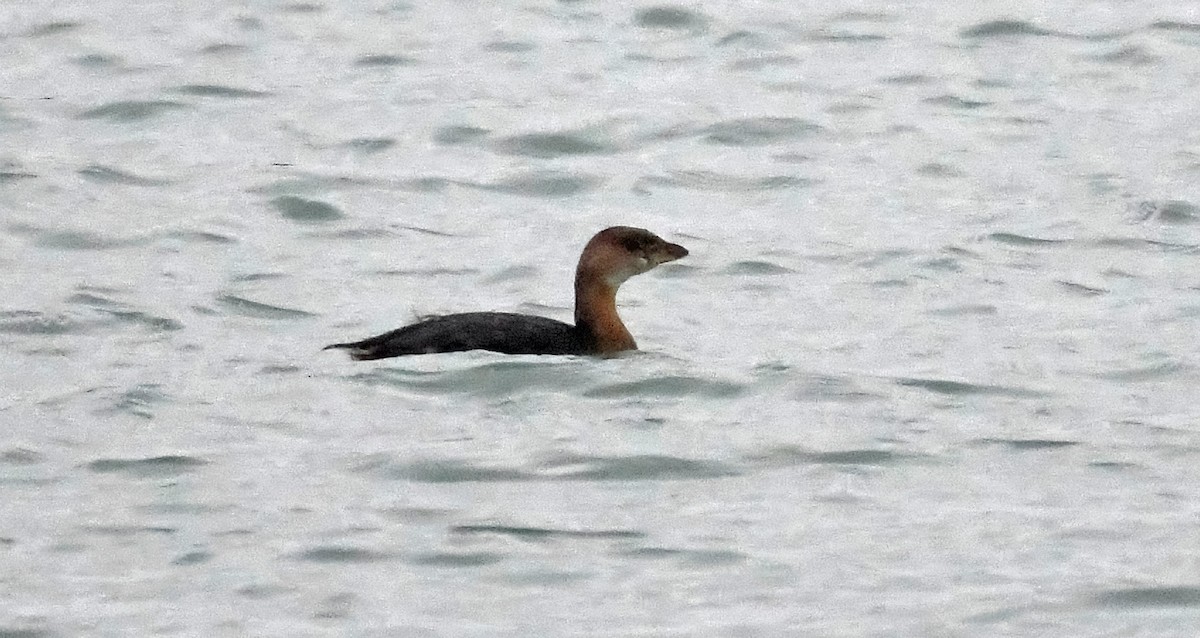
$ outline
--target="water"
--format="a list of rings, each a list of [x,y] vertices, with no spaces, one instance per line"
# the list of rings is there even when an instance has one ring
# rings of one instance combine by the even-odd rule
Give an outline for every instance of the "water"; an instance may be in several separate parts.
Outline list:
[[[0,635],[510,636],[541,635],[887,636],[1062,635],[1193,636],[1200,627],[1200,437],[1196,405],[1200,303],[1200,18],[1190,2],[808,4],[659,5],[584,1],[519,4],[152,3],[8,4],[0,10],[0,345],[0,503]],[[570,277],[579,248],[594,231],[618,222],[646,227],[691,249],[690,257],[628,282],[619,301],[642,352],[610,360],[467,354],[357,364],[319,346],[395,328],[420,314],[489,309],[570,318]]]

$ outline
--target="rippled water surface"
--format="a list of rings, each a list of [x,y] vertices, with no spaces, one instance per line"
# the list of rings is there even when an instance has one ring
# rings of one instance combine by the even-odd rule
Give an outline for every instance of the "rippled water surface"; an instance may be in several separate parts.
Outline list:
[[[149,2],[17,3],[0,5],[0,503],[0,636],[252,635],[257,636],[927,636],[1042,635],[1195,636],[1200,624],[1200,16],[1193,2],[634,3],[587,0],[514,3]],[[570,318],[573,261],[590,234],[613,223],[643,226],[691,249],[690,257],[627,283],[619,301],[642,351],[610,360],[465,354],[355,363],[321,345],[374,334],[429,313],[492,309]]]

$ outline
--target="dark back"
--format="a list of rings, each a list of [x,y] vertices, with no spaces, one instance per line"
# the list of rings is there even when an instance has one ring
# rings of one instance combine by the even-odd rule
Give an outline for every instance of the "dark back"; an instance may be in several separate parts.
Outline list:
[[[485,350],[509,354],[586,354],[586,348],[573,325],[543,317],[510,313],[476,312],[433,317],[363,341],[343,345],[353,347],[355,359],[375,359],[405,355],[476,350]]]

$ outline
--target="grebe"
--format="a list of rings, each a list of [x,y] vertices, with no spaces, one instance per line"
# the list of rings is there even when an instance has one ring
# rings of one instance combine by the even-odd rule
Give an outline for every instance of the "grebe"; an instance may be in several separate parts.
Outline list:
[[[369,360],[408,355],[477,350],[485,350],[508,354],[585,355],[602,355],[637,349],[636,343],[618,315],[615,298],[618,288],[629,278],[689,254],[683,246],[671,243],[644,229],[616,225],[601,231],[592,237],[581,254],[575,274],[575,325],[539,316],[497,312],[477,312],[437,316],[362,341],[332,344],[323,349],[346,349],[355,360]]]

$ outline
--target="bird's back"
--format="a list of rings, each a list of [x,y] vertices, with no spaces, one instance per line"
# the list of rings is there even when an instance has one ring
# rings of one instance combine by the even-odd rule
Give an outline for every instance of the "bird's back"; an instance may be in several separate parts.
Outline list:
[[[586,349],[575,326],[545,317],[512,313],[486,312],[475,312],[432,317],[381,335],[357,342],[334,344],[326,347],[347,349],[353,358],[363,360],[409,355],[476,350],[485,350],[509,354],[586,354]]]

